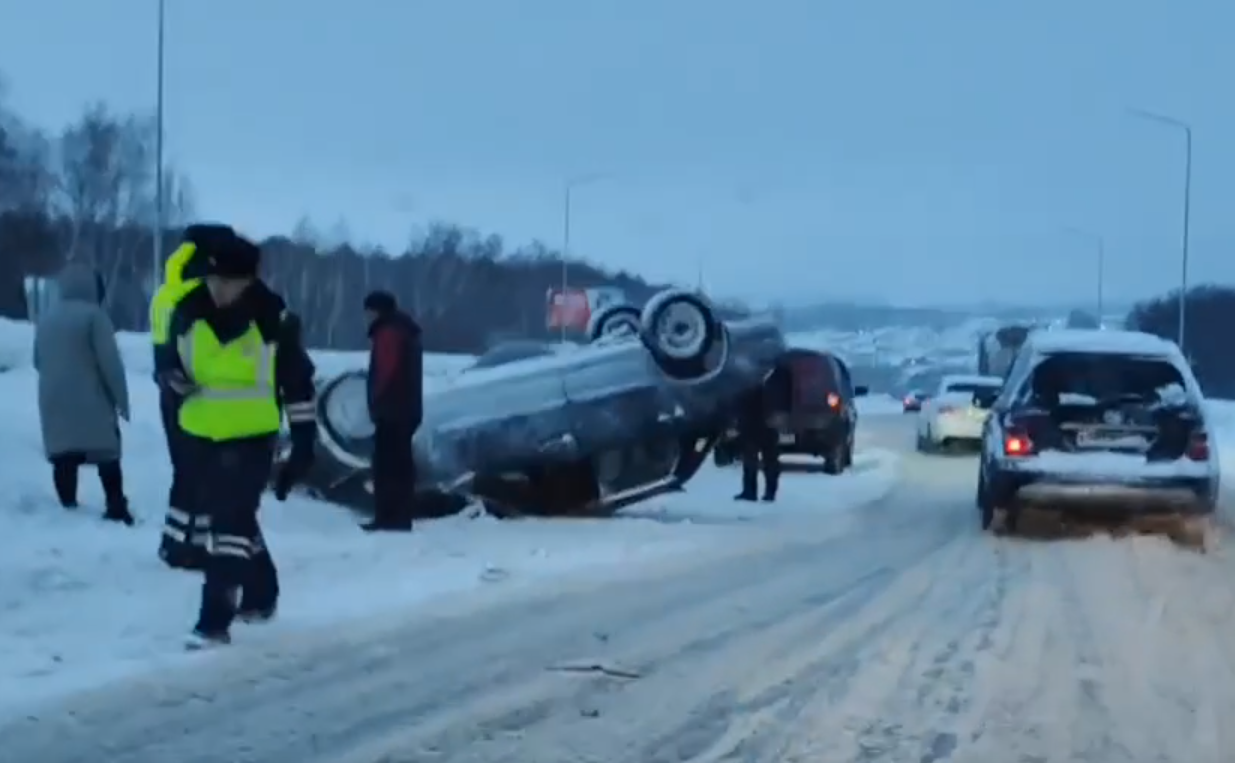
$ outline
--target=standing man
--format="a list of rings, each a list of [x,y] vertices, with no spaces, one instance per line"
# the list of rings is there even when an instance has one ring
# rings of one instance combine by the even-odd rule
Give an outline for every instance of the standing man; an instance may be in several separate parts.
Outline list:
[[[423,418],[423,351],[420,328],[410,316],[399,310],[394,295],[384,291],[374,291],[365,298],[364,307],[368,319],[371,348],[368,377],[368,404],[370,417],[375,426],[373,465],[375,516],[373,521],[361,526],[366,531],[411,531],[416,478],[412,440]]]
[[[183,468],[179,465],[178,444],[182,438],[177,420],[181,396],[165,385],[160,385],[160,414],[172,470],[172,479],[158,555],[170,568],[198,570],[204,567],[209,516],[194,514],[189,499],[190,491]],[[221,240],[225,242],[232,232],[229,227],[216,225],[193,225],[186,229],[182,243],[165,262],[165,281],[155,292],[150,305],[151,338],[156,359],[162,345],[167,343],[171,315],[178,302],[201,283],[207,254],[212,245]]]
[[[763,384],[751,389],[739,402],[738,433],[742,464],[742,489],[734,500],[753,501],[758,500],[758,474],[762,470],[765,484],[762,501],[774,502],[777,494],[781,469],[779,458],[778,423],[787,415],[791,397],[791,375],[783,363],[778,363]]]
[[[212,242],[207,251],[205,282],[184,295],[171,313],[167,340],[155,354],[158,380],[182,398],[177,417],[183,438],[178,452],[193,489],[193,510],[211,517],[199,616],[186,647],[194,649],[230,643],[230,626],[237,617],[247,622],[264,621],[274,616],[279,592],[278,574],[257,519],[260,502],[270,477],[281,419],[280,402],[287,414],[293,451],[285,466],[293,481],[312,465],[316,426],[313,408],[314,389],[311,369],[304,368],[297,348],[285,346],[289,336],[283,323],[285,302],[258,278],[260,251],[255,244],[233,233]]]

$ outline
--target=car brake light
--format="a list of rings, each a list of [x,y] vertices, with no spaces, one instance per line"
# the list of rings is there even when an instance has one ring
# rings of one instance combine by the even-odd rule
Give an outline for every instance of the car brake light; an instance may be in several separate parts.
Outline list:
[[[1186,453],[1187,457],[1191,460],[1196,461],[1205,461],[1209,459],[1210,455],[1210,448],[1207,433],[1203,432],[1194,432],[1190,437]]]
[[[838,395],[834,393],[829,393],[826,398],[826,401],[829,408],[835,409],[839,408],[840,404],[840,399]]]
[[[1008,434],[1004,440],[1004,455],[1014,457],[1032,455],[1033,449],[1033,445],[1029,438],[1025,436],[1017,434]]]

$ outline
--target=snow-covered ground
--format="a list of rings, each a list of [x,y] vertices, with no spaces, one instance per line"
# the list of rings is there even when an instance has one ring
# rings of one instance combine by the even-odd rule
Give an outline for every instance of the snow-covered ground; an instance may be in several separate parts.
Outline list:
[[[5,401],[5,441],[0,467],[0,533],[6,540],[0,562],[0,708],[90,686],[139,670],[148,671],[177,660],[213,658],[209,655],[184,655],[179,646],[194,618],[200,577],[166,569],[155,556],[170,472],[165,456],[146,337],[120,336],[134,407],[133,420],[123,426],[127,491],[141,523],[132,529],[101,522],[102,496],[91,469],[82,471],[82,508],[67,513],[56,502],[41,448],[36,400],[36,376],[30,365],[31,332],[28,324],[0,323],[0,385],[0,400]],[[260,648],[292,630],[409,609],[440,596],[496,587],[514,591],[551,576],[601,575],[635,567],[654,557],[681,554],[749,537],[752,525],[774,528],[772,520],[812,521],[813,533],[848,522],[845,510],[883,495],[894,483],[898,460],[890,452],[871,450],[860,453],[856,470],[841,477],[788,474],[777,505],[734,505],[737,471],[710,470],[691,483],[688,492],[645,504],[614,521],[498,521],[457,517],[421,524],[411,536],[370,536],[355,530],[349,511],[296,496],[281,504],[268,499],[261,514],[281,572],[283,591],[279,620],[268,625],[238,628],[235,648]],[[444,380],[468,362],[468,358],[439,356],[426,359],[427,374]],[[323,368],[359,367],[364,356],[345,353],[316,353]],[[873,398],[862,403],[873,411],[896,402]]]

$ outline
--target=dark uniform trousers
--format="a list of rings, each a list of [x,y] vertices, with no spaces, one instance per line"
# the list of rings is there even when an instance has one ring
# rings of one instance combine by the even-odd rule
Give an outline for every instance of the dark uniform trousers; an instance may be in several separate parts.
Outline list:
[[[779,483],[780,471],[778,433],[775,428],[765,425],[752,428],[748,431],[740,433],[742,460],[742,495],[753,496],[757,495],[758,473],[762,470],[765,482],[765,495],[771,497],[776,495]]]
[[[414,427],[397,424],[377,423],[375,427],[373,458],[372,462],[375,512],[375,521],[384,524],[410,524],[412,516],[416,477],[412,443],[412,439],[416,431]]]
[[[196,630],[205,633],[222,633],[228,630],[238,612],[268,612],[275,608],[279,592],[278,573],[259,524],[258,511],[273,465],[276,444],[273,436],[218,442],[185,436],[182,453],[189,465],[197,512],[210,517],[210,528],[207,538],[202,601]]]
[[[194,505],[193,491],[189,483],[190,470],[183,463],[183,442],[186,437],[180,428],[178,420],[181,398],[167,390],[160,390],[160,412],[172,469],[172,479],[158,555],[167,565],[174,568],[199,570],[204,567],[210,519],[208,514],[200,513]]]

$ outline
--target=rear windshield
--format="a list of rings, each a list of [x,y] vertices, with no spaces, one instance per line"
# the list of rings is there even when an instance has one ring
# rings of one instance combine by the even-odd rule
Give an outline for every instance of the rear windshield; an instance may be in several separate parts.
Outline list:
[[[823,404],[827,394],[840,392],[830,359],[823,356],[803,354],[801,355],[791,355],[786,359],[792,380],[792,398],[795,406],[806,406]]]
[[[997,391],[1002,387],[1001,383],[993,382],[967,381],[963,382],[949,383],[944,392],[951,393],[967,393],[971,394],[975,393]]]
[[[1031,393],[1036,403],[1047,405],[1065,404],[1072,405],[1090,403],[1099,404],[1125,400],[1139,400],[1153,402],[1183,395],[1187,386],[1178,368],[1168,360],[1159,357],[1089,353],[1059,353],[1047,356],[1034,369],[1031,381]]]

